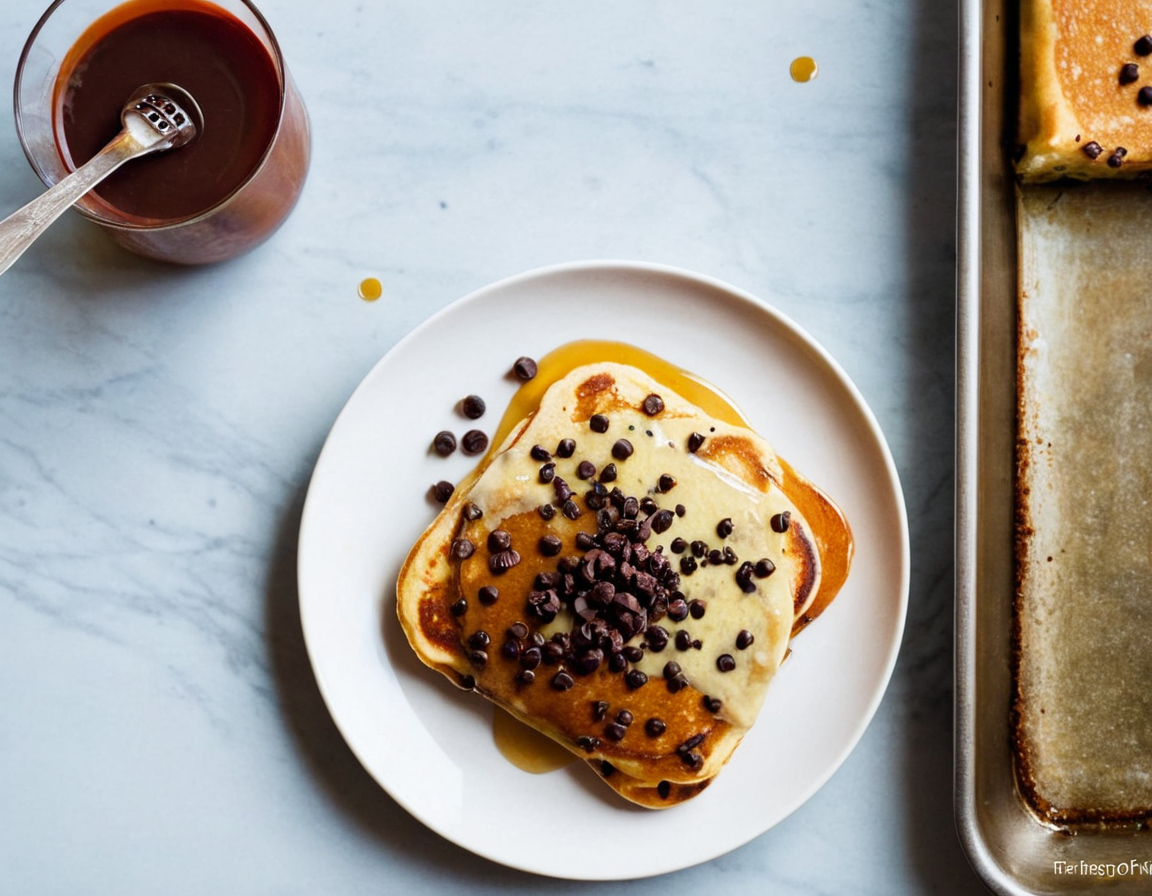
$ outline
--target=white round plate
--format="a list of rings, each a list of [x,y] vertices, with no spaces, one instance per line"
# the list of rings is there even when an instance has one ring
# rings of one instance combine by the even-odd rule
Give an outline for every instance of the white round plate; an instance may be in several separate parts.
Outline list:
[[[366,376],[335,422],[313,472],[301,523],[298,569],[302,624],[310,659],[326,704],[348,744],[372,776],[411,814],[449,840],[496,862],[540,874],[577,879],[626,879],[666,873],[717,857],[763,833],[801,805],[832,775],[856,744],[879,703],[894,664],[904,623],[909,571],[907,526],[902,495],[888,448],[868,407],[842,370],[813,340],[780,313],[739,290],[705,277],[666,267],[626,262],[585,262],[532,271],[481,289],[434,315],[397,344]],[[601,783],[584,763],[537,776],[509,764],[493,743],[490,704],[456,688],[417,661],[395,616],[395,583],[405,555],[437,511],[426,495],[431,482],[461,479],[475,462],[458,452],[445,460],[428,451],[432,435],[444,428],[459,433],[473,425],[454,410],[467,393],[481,394],[490,409],[480,422],[491,432],[517,386],[506,374],[518,355],[540,357],[561,344],[586,337],[630,342],[706,379],[730,396],[777,452],[839,503],[854,531],[857,555],[845,587],[828,611],[793,641],[793,652],[772,682],[758,722],[710,788],[685,804],[660,812],[633,807]]]

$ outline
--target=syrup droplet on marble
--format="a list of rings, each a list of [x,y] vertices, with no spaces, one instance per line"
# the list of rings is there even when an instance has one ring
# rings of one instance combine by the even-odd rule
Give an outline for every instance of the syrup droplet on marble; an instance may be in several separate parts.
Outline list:
[[[811,57],[805,56],[801,56],[793,60],[790,66],[790,75],[794,81],[802,83],[810,81],[817,77],[819,70],[817,62]]]
[[[371,277],[361,281],[358,288],[358,294],[361,299],[368,302],[373,302],[380,298],[382,294],[382,284],[377,278]]]

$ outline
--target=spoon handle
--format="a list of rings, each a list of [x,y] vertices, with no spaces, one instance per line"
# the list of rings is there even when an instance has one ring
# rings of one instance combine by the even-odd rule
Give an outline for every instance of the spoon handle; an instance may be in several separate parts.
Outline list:
[[[125,162],[152,150],[152,146],[145,146],[129,131],[125,130],[89,161],[0,223],[0,274],[4,273],[45,229],[68,208]]]

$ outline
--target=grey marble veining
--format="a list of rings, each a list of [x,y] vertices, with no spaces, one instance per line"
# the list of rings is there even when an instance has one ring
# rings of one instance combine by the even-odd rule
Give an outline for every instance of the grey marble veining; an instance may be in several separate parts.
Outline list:
[[[367,2],[270,0],[264,5],[312,116],[313,166],[300,204],[280,233],[250,255],[213,268],[177,269],[128,256],[78,216],[66,216],[0,280],[0,891],[18,893],[586,892],[690,893],[705,885],[784,894],[980,893],[954,838],[951,809],[951,593],[956,12],[951,4],[917,0],[585,2],[571,5],[469,0]],[[323,438],[346,397],[373,363],[412,327],[458,296],[501,277],[548,263],[598,257],[644,259],[701,271],[763,296],[805,327],[842,363],[872,406],[890,442],[904,485],[912,533],[913,579],[906,637],[890,689],[863,741],[830,783],[786,822],[722,859],[659,879],[609,886],[547,881],[496,866],[452,846],[411,819],[361,769],[327,716],[307,662],[296,608],[295,549],[302,498]],[[14,209],[39,191],[8,120],[0,129],[0,210]],[[42,9],[31,0],[0,4],[0,83],[11,83],[20,46]],[[787,66],[796,55],[814,55],[822,69],[813,83],[793,84]],[[386,295],[371,305],[355,297],[360,278],[379,276]]]

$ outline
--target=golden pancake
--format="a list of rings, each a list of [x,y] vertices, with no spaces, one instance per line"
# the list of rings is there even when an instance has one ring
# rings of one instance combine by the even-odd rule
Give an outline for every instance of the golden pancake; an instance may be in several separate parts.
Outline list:
[[[1025,150],[1016,168],[1025,180],[1041,181],[1067,177],[1079,179],[1129,177],[1152,169],[1152,40],[1140,42],[1152,29],[1152,0],[1025,0],[1021,5],[1021,83],[1020,138]]]
[[[711,782],[757,717],[768,683],[786,653],[793,626],[822,607],[820,541],[782,485],[787,480],[821,518],[833,505],[781,464],[767,442],[748,429],[714,417],[637,368],[611,362],[578,367],[548,387],[535,410],[511,430],[471,478],[461,485],[409,554],[398,581],[398,616],[421,661],[486,697],[580,756],[618,793],[643,806],[664,807],[689,799]],[[844,526],[832,577],[837,588],[846,571],[851,541]]]

